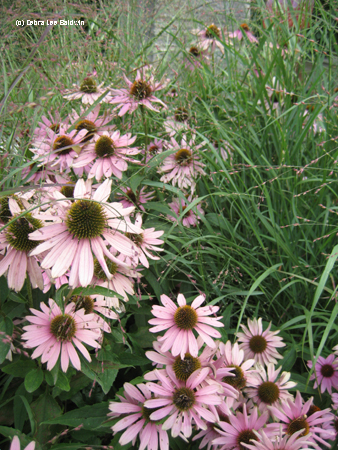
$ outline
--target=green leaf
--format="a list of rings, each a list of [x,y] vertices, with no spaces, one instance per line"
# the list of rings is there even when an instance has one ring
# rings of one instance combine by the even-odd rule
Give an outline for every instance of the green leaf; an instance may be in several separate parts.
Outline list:
[[[87,361],[83,361],[81,365],[81,369],[84,374],[90,379],[99,383],[104,393],[107,394],[111,388],[116,378],[118,371],[117,369],[110,369],[106,367],[102,366],[102,364],[98,361],[93,361],[89,364]]]
[[[7,355],[10,349],[10,342],[6,343],[4,341],[4,335],[7,336],[11,337],[13,332],[13,324],[11,320],[7,317],[2,317],[0,320],[0,332],[5,334],[0,334],[0,364],[2,364],[6,358]]]
[[[56,383],[55,385],[64,391],[68,391],[70,390],[70,386],[69,381],[66,375],[61,371],[59,371]]]
[[[61,416],[62,412],[61,408],[53,397],[47,392],[38,397],[31,405],[31,408],[38,426],[36,435],[36,439],[42,444],[47,443],[52,436],[56,431],[45,425],[44,426],[43,421],[47,420],[51,420]]]
[[[42,383],[44,378],[44,376],[43,372],[41,368],[36,368],[27,373],[25,377],[24,384],[27,391],[31,393],[38,389]]]
[[[144,358],[134,354],[127,353],[123,353],[118,356],[119,361],[123,364],[130,367],[141,366],[149,364],[151,362],[146,358]]]
[[[90,405],[70,411],[63,415],[54,419],[45,421],[42,423],[47,425],[56,424],[69,426],[76,427],[82,424],[84,429],[88,429],[90,430],[98,428],[107,418],[107,414],[109,411],[108,405],[109,406],[108,402],[98,403],[99,404]]]
[[[6,278],[5,276],[1,276],[0,279],[0,302],[3,303],[8,297],[9,291]]]
[[[7,365],[1,369],[3,372],[14,376],[15,377],[19,377],[24,378],[31,370],[36,368],[36,364],[33,360],[27,359],[25,360],[20,360],[13,363]]]
[[[282,361],[282,365],[283,371],[285,371],[290,372],[292,369],[296,361],[297,357],[297,353],[294,347],[291,348],[291,349],[284,353]]]
[[[0,435],[5,436],[3,437],[13,438],[14,436],[18,436],[20,440],[21,446],[21,448],[25,448],[33,439],[31,437],[27,436],[20,431],[20,430],[10,427],[0,426]],[[35,441],[35,450],[41,450],[41,447],[39,443]]]
[[[74,289],[74,290],[72,294],[73,296],[78,295],[84,295],[82,296],[90,295],[88,296],[97,294],[102,295],[108,297],[116,297],[122,300],[123,300],[123,296],[109,289],[99,286],[94,287],[83,288],[81,287]]]

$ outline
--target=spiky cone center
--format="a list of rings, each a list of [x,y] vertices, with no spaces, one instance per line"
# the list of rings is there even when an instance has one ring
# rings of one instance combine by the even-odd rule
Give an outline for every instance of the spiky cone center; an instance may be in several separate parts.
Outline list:
[[[291,435],[300,430],[304,429],[304,432],[299,436],[297,437],[305,436],[309,433],[310,429],[308,422],[306,420],[307,416],[305,415],[295,419],[288,424],[287,429],[286,431],[288,435]]]
[[[130,90],[130,94],[136,98],[138,101],[143,100],[151,96],[152,92],[152,90],[150,86],[146,81],[142,80],[138,80],[133,83]]]
[[[175,153],[175,159],[177,163],[181,166],[185,166],[190,164],[192,160],[192,152],[187,149],[184,148]]]
[[[338,419],[335,419],[333,423],[334,427],[335,430],[338,435]]]
[[[95,124],[91,121],[85,119],[85,120],[80,121],[75,127],[75,129],[79,132],[82,130],[87,130],[87,134],[85,135],[81,141],[82,142],[88,142],[94,135],[98,130],[98,129]]]
[[[180,412],[182,412],[190,410],[195,403],[195,395],[194,391],[188,388],[184,387],[182,388],[176,388],[173,397],[173,403],[177,408]]]
[[[189,54],[192,56],[197,58],[201,56],[201,52],[200,51],[197,47],[193,46],[189,49]]]
[[[252,336],[249,342],[249,347],[252,352],[256,354],[260,354],[264,352],[266,350],[267,346],[267,342],[265,338],[261,335]]]
[[[91,239],[100,236],[107,225],[107,219],[103,208],[100,204],[90,200],[76,200],[70,208],[67,214],[66,221],[66,225],[69,232],[75,237],[79,239]]]
[[[113,156],[116,150],[116,147],[113,140],[109,137],[104,135],[99,138],[96,142],[95,147],[95,152],[97,156],[101,158]]]
[[[138,194],[137,190],[135,193],[132,189],[128,189],[126,193],[125,194],[129,200],[135,204],[137,204],[138,200]]]
[[[74,184],[70,182],[71,183],[67,183],[64,187],[63,185],[61,189],[61,194],[68,198],[73,198],[74,196],[74,188],[75,188]]]
[[[75,335],[77,330],[76,327],[76,323],[74,319],[68,314],[58,315],[51,321],[50,326],[50,330],[54,337],[59,341],[71,341]]]
[[[65,155],[69,154],[72,150],[72,145],[74,145],[74,143],[72,139],[64,135],[61,135],[55,139],[53,146],[53,150],[59,155]]]
[[[151,145],[148,149],[148,153],[152,154],[156,154],[159,150],[159,147],[158,146],[154,144],[155,145]]]
[[[97,92],[97,86],[96,82],[93,78],[89,77],[85,77],[80,86],[80,90],[85,93],[91,94]]]
[[[246,23],[242,23],[240,26],[240,29],[241,27],[244,31],[249,32],[249,30],[250,30],[248,25]]]
[[[248,448],[241,444],[247,444],[252,445],[252,443],[251,439],[257,440],[257,438],[253,431],[251,430],[244,430],[238,434],[237,441],[238,447],[239,445],[240,450],[248,450],[246,449]]]
[[[134,234],[126,232],[128,233],[125,234],[127,238],[128,238],[138,246],[140,246],[142,245],[144,241],[144,237],[142,233],[138,234]]]
[[[49,126],[49,127],[53,132],[58,133],[59,133],[60,127],[60,123],[54,123]]]
[[[190,353],[186,353],[183,361],[180,356],[177,356],[173,365],[173,369],[175,373],[177,379],[178,379],[185,382],[193,372],[201,368],[201,364],[198,358],[193,357]]]
[[[215,34],[219,39],[221,36],[220,29],[215,25],[213,24],[206,28],[206,37],[210,39],[214,39],[215,38]]]
[[[261,401],[266,404],[271,405],[279,399],[279,397],[280,391],[278,386],[273,382],[267,381],[268,382],[264,382],[259,386],[258,391],[258,396]]]
[[[25,252],[29,252],[39,245],[42,241],[35,241],[29,240],[28,235],[33,232],[43,227],[43,225],[41,221],[35,218],[33,218],[31,214],[28,213],[24,216],[17,219],[9,225],[6,229],[6,237],[9,244],[16,250]]]
[[[321,411],[321,409],[317,406],[313,404],[312,404],[309,409],[307,413],[307,417],[308,417],[315,413],[316,412]]]
[[[12,216],[12,214],[9,208],[9,197],[1,197],[0,202],[0,220],[4,223],[6,224],[10,219]]]
[[[184,305],[186,306],[178,307],[174,315],[174,321],[178,328],[186,330],[192,330],[196,325],[198,321],[198,316],[195,310],[189,305]]]
[[[104,281],[108,281],[108,279],[98,260],[94,258],[94,275],[100,280]],[[118,268],[118,267],[116,263],[112,261],[105,257],[105,261],[107,265],[109,272],[113,275],[117,274]]]
[[[229,368],[235,368],[230,372],[234,374],[234,376],[230,376],[224,377],[223,376],[222,381],[230,385],[239,390],[243,389],[246,385],[246,379],[244,375],[244,372],[240,366],[235,365],[226,366]]]
[[[74,303],[75,303],[75,311],[77,311],[83,308],[85,310],[85,314],[89,314],[93,312],[94,310],[94,301],[90,296],[86,296],[76,295],[77,296],[73,296],[69,299]]]
[[[176,122],[178,122],[182,123],[188,120],[189,116],[187,109],[183,107],[180,107],[175,110],[175,112],[174,117]]]
[[[326,364],[321,367],[320,372],[323,377],[328,378],[332,377],[334,373],[334,369],[332,365],[330,364]]]

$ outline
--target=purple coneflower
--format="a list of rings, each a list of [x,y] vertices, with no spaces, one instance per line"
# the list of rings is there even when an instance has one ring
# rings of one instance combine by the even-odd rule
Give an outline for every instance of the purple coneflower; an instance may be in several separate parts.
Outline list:
[[[184,215],[182,221],[183,226],[189,227],[191,226],[195,227],[200,220],[200,216],[204,216],[204,212],[199,203],[195,207],[187,211]],[[175,199],[170,203],[168,205],[175,213],[178,216],[186,210],[189,205],[193,200],[193,198],[191,195],[187,198],[183,199]],[[179,220],[173,216],[167,215],[168,219],[175,222]]]
[[[199,42],[198,47],[203,50],[206,50],[210,48],[211,53],[215,52],[216,46],[219,48],[222,53],[224,53],[224,45],[220,41],[222,38],[222,34],[221,29],[216,26],[215,24],[211,24],[203,30],[192,30],[192,33],[198,35]]]
[[[84,78],[80,85],[73,84],[73,89],[67,89],[62,92],[64,98],[71,100],[81,99],[83,104],[88,104],[92,105],[104,92],[108,90],[108,88],[104,88],[102,87],[104,83],[97,85],[97,83],[93,77],[87,76],[89,77]],[[109,101],[109,95],[102,99],[100,103]]]
[[[336,358],[334,354],[331,354],[326,358],[319,356],[316,364],[315,365],[315,373],[312,374],[310,380],[315,380],[314,389],[316,389],[320,384],[321,388],[321,393],[323,393],[327,390],[332,395],[332,388],[338,390],[338,358]],[[309,368],[313,367],[312,361],[308,361],[307,364]]]
[[[251,43],[258,43],[258,40],[253,34],[250,30],[248,25],[246,23],[242,23],[239,28],[232,33],[229,34],[229,38],[232,39],[238,39],[240,42],[243,38],[244,33],[248,39]]]

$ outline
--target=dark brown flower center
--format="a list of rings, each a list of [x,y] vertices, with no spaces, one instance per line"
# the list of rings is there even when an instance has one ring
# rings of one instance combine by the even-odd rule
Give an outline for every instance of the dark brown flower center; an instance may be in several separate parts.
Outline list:
[[[316,412],[321,411],[321,409],[315,405],[313,404],[312,404],[309,409],[307,413],[307,415],[308,417],[315,413]]]
[[[155,154],[159,151],[159,147],[158,146],[154,144],[155,145],[151,145],[148,149],[148,152],[151,154]]]
[[[59,133],[60,128],[60,124],[58,123],[54,123],[52,124],[51,124],[49,128],[54,132],[57,133]]]
[[[151,96],[152,92],[150,85],[145,81],[141,80],[139,80],[134,82],[131,88],[130,93],[132,95],[138,100],[142,100],[147,98]]]
[[[210,39],[214,39],[216,34],[216,37],[220,38],[221,36],[220,30],[216,25],[212,24],[206,28],[206,37]]]
[[[104,281],[108,281],[108,279],[105,273],[97,259],[94,259],[94,275],[100,280]],[[112,275],[115,275],[118,271],[118,266],[116,263],[105,257],[105,261],[109,271]]]
[[[322,366],[320,370],[322,376],[326,378],[328,378],[332,377],[334,373],[334,369],[332,365],[330,364],[326,364]]]
[[[74,303],[75,303],[75,311],[77,311],[83,308],[85,310],[85,314],[89,314],[93,312],[94,308],[94,300],[89,296],[83,296],[77,295],[79,296],[73,296],[69,299]]]
[[[95,147],[95,152],[97,156],[101,158],[113,156],[116,150],[116,146],[114,145],[114,141],[109,137],[105,135],[99,138],[96,142]]]
[[[177,378],[178,379],[182,381],[186,381],[193,372],[198,369],[201,368],[201,364],[198,358],[192,357],[191,354],[187,353],[186,352],[185,357],[183,361],[180,356],[177,356],[173,365],[173,369]]]
[[[135,194],[132,190],[133,189],[128,189],[126,193],[125,194],[132,203],[137,204],[138,200],[138,194],[137,190]]]
[[[81,142],[88,142],[94,135],[97,131],[97,128],[95,124],[91,121],[85,119],[85,120],[80,121],[75,127],[75,128],[78,132],[82,130],[87,130],[87,134],[83,137]]]
[[[86,77],[82,82],[80,86],[80,90],[85,93],[89,93],[89,94],[98,92],[97,91],[97,86],[96,82],[93,78],[89,77]]]
[[[310,429],[309,426],[308,422],[306,420],[306,416],[304,415],[290,422],[287,427],[287,434],[291,435],[298,431],[304,428],[304,432],[298,437],[304,436],[308,434]]]
[[[249,27],[246,23],[242,23],[240,26],[240,29],[241,27],[244,31],[248,32],[249,31]]]
[[[74,187],[75,187],[73,183],[70,182],[63,186],[62,186],[61,190],[61,194],[68,198],[73,198],[74,196]]]
[[[239,390],[243,389],[246,385],[246,380],[242,368],[236,365],[231,365],[226,367],[230,367],[235,368],[230,372],[234,374],[234,376],[230,376],[224,377],[223,376],[222,381],[230,385]]]
[[[183,166],[188,165],[191,163],[192,159],[192,153],[188,149],[182,148],[184,149],[180,149],[176,154],[175,152],[175,159],[179,165]]]
[[[279,399],[279,396],[280,392],[279,388],[275,383],[268,381],[264,382],[259,386],[258,391],[258,396],[262,402],[271,405]]]
[[[75,237],[79,239],[88,239],[100,236],[106,226],[106,216],[103,207],[98,203],[88,200],[76,200],[70,208],[67,214],[66,223],[69,232]]]
[[[175,392],[173,396],[173,403],[177,408],[177,409],[182,412],[191,409],[195,402],[195,395],[193,391],[191,389],[183,387],[184,388],[179,388],[175,390]]]
[[[77,330],[76,327],[76,322],[70,315],[66,314],[64,315],[58,315],[51,321],[50,326],[50,331],[58,341],[71,341],[75,335]]]
[[[41,221],[35,218],[33,218],[31,214],[27,213],[25,216],[18,218],[7,227],[5,232],[8,243],[16,250],[24,252],[28,252],[32,250],[42,242],[29,240],[29,234],[43,227],[43,225]]]
[[[201,52],[200,51],[197,47],[193,46],[192,46],[189,51],[189,54],[197,58],[201,56]]]
[[[12,214],[9,208],[9,197],[1,197],[0,202],[0,219],[2,222],[6,224],[12,216]]]
[[[176,122],[182,122],[180,123],[187,121],[189,117],[188,111],[184,107],[180,107],[175,110],[175,112],[174,117]]]
[[[256,335],[251,338],[249,342],[249,347],[252,352],[256,354],[258,354],[262,353],[266,350],[267,346],[267,342],[265,338],[264,337],[260,335]]]
[[[63,135],[56,138],[53,145],[53,149],[57,154],[62,155],[66,155],[70,153],[72,151],[72,147],[70,146],[74,145],[74,143],[72,139],[64,135]]]
[[[178,328],[186,330],[192,330],[195,326],[197,324],[198,318],[196,311],[189,305],[186,305],[182,307],[178,307],[174,315],[174,321]]]
[[[257,440],[257,438],[253,431],[251,430],[244,430],[239,433],[237,439],[237,443],[240,449],[241,450],[247,450],[247,446],[246,448],[242,443],[252,445],[251,439]]]

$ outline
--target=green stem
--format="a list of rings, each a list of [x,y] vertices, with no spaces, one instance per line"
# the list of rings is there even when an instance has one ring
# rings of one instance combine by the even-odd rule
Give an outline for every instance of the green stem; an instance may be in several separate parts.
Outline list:
[[[147,155],[148,141],[148,135],[147,120],[143,105],[140,105],[142,117],[144,129],[145,141],[145,148],[144,165],[146,162]]]
[[[30,280],[28,275],[27,274],[26,281],[26,285],[28,297],[29,305],[30,308],[33,308],[33,301],[32,288]]]

